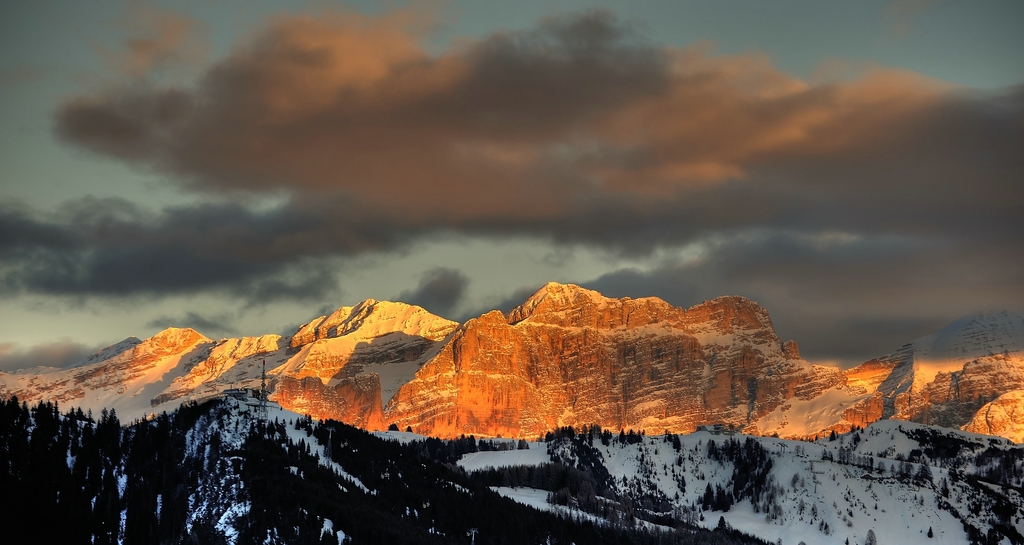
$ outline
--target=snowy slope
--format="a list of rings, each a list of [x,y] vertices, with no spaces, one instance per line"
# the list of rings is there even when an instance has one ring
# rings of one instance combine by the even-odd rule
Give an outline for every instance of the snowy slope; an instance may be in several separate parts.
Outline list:
[[[646,437],[637,444],[621,444],[615,438],[606,446],[599,439],[592,442],[620,493],[658,494],[674,505],[673,509],[703,526],[714,528],[722,517],[731,527],[772,542],[795,543],[864,543],[870,529],[881,543],[928,543],[961,544],[970,542],[963,523],[988,531],[992,509],[986,494],[997,494],[1014,507],[1010,526],[1024,534],[1024,499],[1020,487],[1024,482],[1024,449],[1002,439],[902,422],[882,421],[856,433],[814,443],[759,437],[716,435],[703,431],[679,437],[679,451],[662,436]],[[733,490],[734,464],[728,460],[720,461],[709,454],[711,441],[720,450],[727,440],[744,441],[757,441],[771,460],[766,493],[755,501],[745,497],[726,512],[701,509],[701,501],[708,486]],[[543,444],[534,443],[529,451],[476,452],[465,456],[458,464],[468,471],[519,465],[538,465],[548,462]],[[966,482],[962,475],[983,474],[992,468],[975,464],[975,457],[991,448],[1016,460],[1016,477],[1008,478],[1009,488]],[[958,453],[948,457],[920,458],[932,442],[962,445]],[[520,502],[536,504],[540,493],[513,489],[503,492]],[[552,445],[559,459],[572,465],[575,452],[564,443]],[[914,479],[924,463],[930,466],[931,479]]]
[[[845,371],[846,381],[812,399],[793,399],[757,421],[757,430],[763,434],[777,434],[787,437],[811,437],[828,433],[832,430],[843,431],[884,418],[908,420],[995,434],[1019,440],[1024,437],[1024,419],[1014,418],[1024,387],[1024,315],[1006,311],[977,314],[961,318],[936,333],[914,340],[892,353]]]

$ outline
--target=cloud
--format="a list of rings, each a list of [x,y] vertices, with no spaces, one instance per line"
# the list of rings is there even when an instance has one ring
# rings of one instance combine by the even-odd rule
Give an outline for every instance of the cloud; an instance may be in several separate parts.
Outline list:
[[[42,344],[23,349],[12,343],[0,343],[0,372],[10,372],[19,369],[37,367],[53,367],[64,368],[80,362],[96,351],[96,348],[69,341],[59,341],[51,343]]]
[[[420,306],[433,313],[443,316],[450,316],[453,310],[462,302],[470,279],[462,272],[453,268],[439,267],[427,271],[422,275],[416,288],[401,292],[397,299],[410,304]]]
[[[0,70],[0,86],[17,86],[32,83],[41,79],[43,75],[43,71],[37,68],[33,68],[19,63],[12,68],[4,70]]]
[[[209,316],[205,316],[192,312],[187,312],[183,316],[175,317],[165,315],[155,318],[145,325],[162,329],[170,327],[188,327],[207,335],[234,335],[238,332],[233,325],[234,319],[230,314],[221,314]]]
[[[118,296],[141,295],[158,296],[216,290],[259,304],[283,298],[302,301],[317,300],[338,292],[337,275],[327,260],[336,254],[376,247],[382,239],[357,223],[332,223],[333,210],[318,209],[295,203],[257,213],[235,202],[170,208],[154,213],[119,199],[84,199],[66,204],[58,213],[47,215],[11,206],[0,207],[0,276],[4,281],[0,294],[38,293],[65,296]]]
[[[879,231],[957,232],[962,228],[1004,230],[1024,202],[1018,184],[1024,165],[1015,150],[1024,145],[1024,92],[1017,88],[996,96],[978,94],[907,72],[877,68],[856,79],[810,83],[781,72],[762,54],[716,55],[705,45],[682,49],[657,46],[606,11],[545,19],[532,30],[500,32],[475,40],[461,40],[439,54],[428,54],[400,11],[378,18],[336,13],[322,18],[282,17],[207,69],[193,87],[127,85],[67,100],[56,113],[56,132],[65,142],[138,165],[171,173],[188,189],[209,193],[283,191],[313,199],[339,199],[362,211],[378,230],[417,234],[444,229],[479,234],[522,234],[643,252],[659,245],[685,242],[707,230],[764,226]]]

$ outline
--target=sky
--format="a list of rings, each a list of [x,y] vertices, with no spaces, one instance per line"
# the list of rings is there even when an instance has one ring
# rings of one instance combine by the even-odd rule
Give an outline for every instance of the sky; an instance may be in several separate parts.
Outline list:
[[[295,2],[188,0],[178,2],[6,0],[0,11],[0,370],[74,363],[97,349],[132,335],[145,338],[166,327],[192,327],[212,338],[293,332],[295,327],[331,310],[369,298],[405,301],[462,321],[494,308],[509,310],[547,281],[576,283],[615,297],[657,296],[684,308],[721,295],[744,295],[768,309],[780,338],[797,340],[806,360],[848,366],[883,355],[964,315],[1024,305],[1024,2],[971,0],[583,2],[579,1]]]

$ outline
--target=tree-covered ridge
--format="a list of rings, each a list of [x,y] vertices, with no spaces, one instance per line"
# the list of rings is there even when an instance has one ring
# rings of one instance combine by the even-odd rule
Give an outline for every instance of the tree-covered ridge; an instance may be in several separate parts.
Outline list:
[[[98,418],[77,410],[62,414],[57,406],[46,402],[31,408],[14,397],[0,403],[0,486],[9,502],[0,512],[0,524],[40,543],[340,543],[469,543],[468,529],[477,528],[475,540],[479,544],[564,543],[624,544],[629,543],[764,543],[726,528],[715,531],[682,526],[651,531],[641,527],[571,520],[514,502],[491,491],[487,477],[468,475],[455,465],[436,460],[456,451],[456,442],[422,441],[404,446],[337,422],[319,423],[304,417],[285,418],[282,412],[265,424],[255,420],[244,404],[226,400],[186,406],[177,411],[122,427],[115,413],[103,412]],[[484,441],[484,448],[503,448]]]

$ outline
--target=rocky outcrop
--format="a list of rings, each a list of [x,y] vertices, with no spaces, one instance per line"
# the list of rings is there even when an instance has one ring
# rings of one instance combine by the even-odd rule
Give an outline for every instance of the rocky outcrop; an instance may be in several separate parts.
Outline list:
[[[1024,317],[1006,312],[997,312],[965,317],[936,333],[907,344],[888,356],[871,360],[846,371],[846,384],[841,396],[831,393],[809,405],[793,407],[794,414],[801,412],[811,415],[802,426],[793,424],[776,414],[773,423],[786,434],[812,437],[828,430],[844,431],[856,426],[861,427],[881,419],[897,419],[954,428],[972,425],[987,404],[1007,393],[1024,388]],[[819,408],[831,404],[846,408],[824,412]],[[1001,433],[1009,437],[1016,432],[1012,430]],[[997,413],[1002,409],[997,405],[993,410]]]
[[[0,395],[17,397],[30,403],[46,400],[92,409],[113,408],[131,417],[142,416],[135,408],[149,405],[148,392],[154,392],[174,370],[195,365],[212,344],[211,340],[189,328],[169,328],[144,341],[132,337],[102,350],[74,368],[63,370],[49,370],[39,373],[0,374]]]
[[[675,308],[659,299],[610,299],[578,286],[548,284],[506,316],[494,311],[464,324],[435,358],[428,362],[385,408],[385,421],[431,435],[537,436],[557,426],[594,424],[613,429],[686,432],[705,422],[720,422],[744,429],[791,396],[813,397],[843,378],[834,368],[826,372],[801,361],[794,342],[787,349],[774,333],[768,313],[754,302],[738,297],[722,297],[688,309]]]
[[[419,307],[402,303],[371,300],[352,307],[342,307],[330,315],[303,325],[289,343],[288,357],[272,371],[275,389],[272,399],[288,409],[336,419],[374,429],[381,426],[381,403],[389,401],[402,385],[409,381],[424,362],[438,353],[448,335],[458,327],[457,323],[433,315]],[[295,340],[300,337],[306,341],[300,345]],[[293,382],[293,378],[301,382],[301,389]]]
[[[869,397],[859,402],[842,413],[844,420],[852,426],[864,428],[874,422],[882,419],[884,412],[884,400],[883,396],[880,392],[876,392]],[[830,430],[834,429],[846,431],[841,424],[837,427],[830,427]]]

